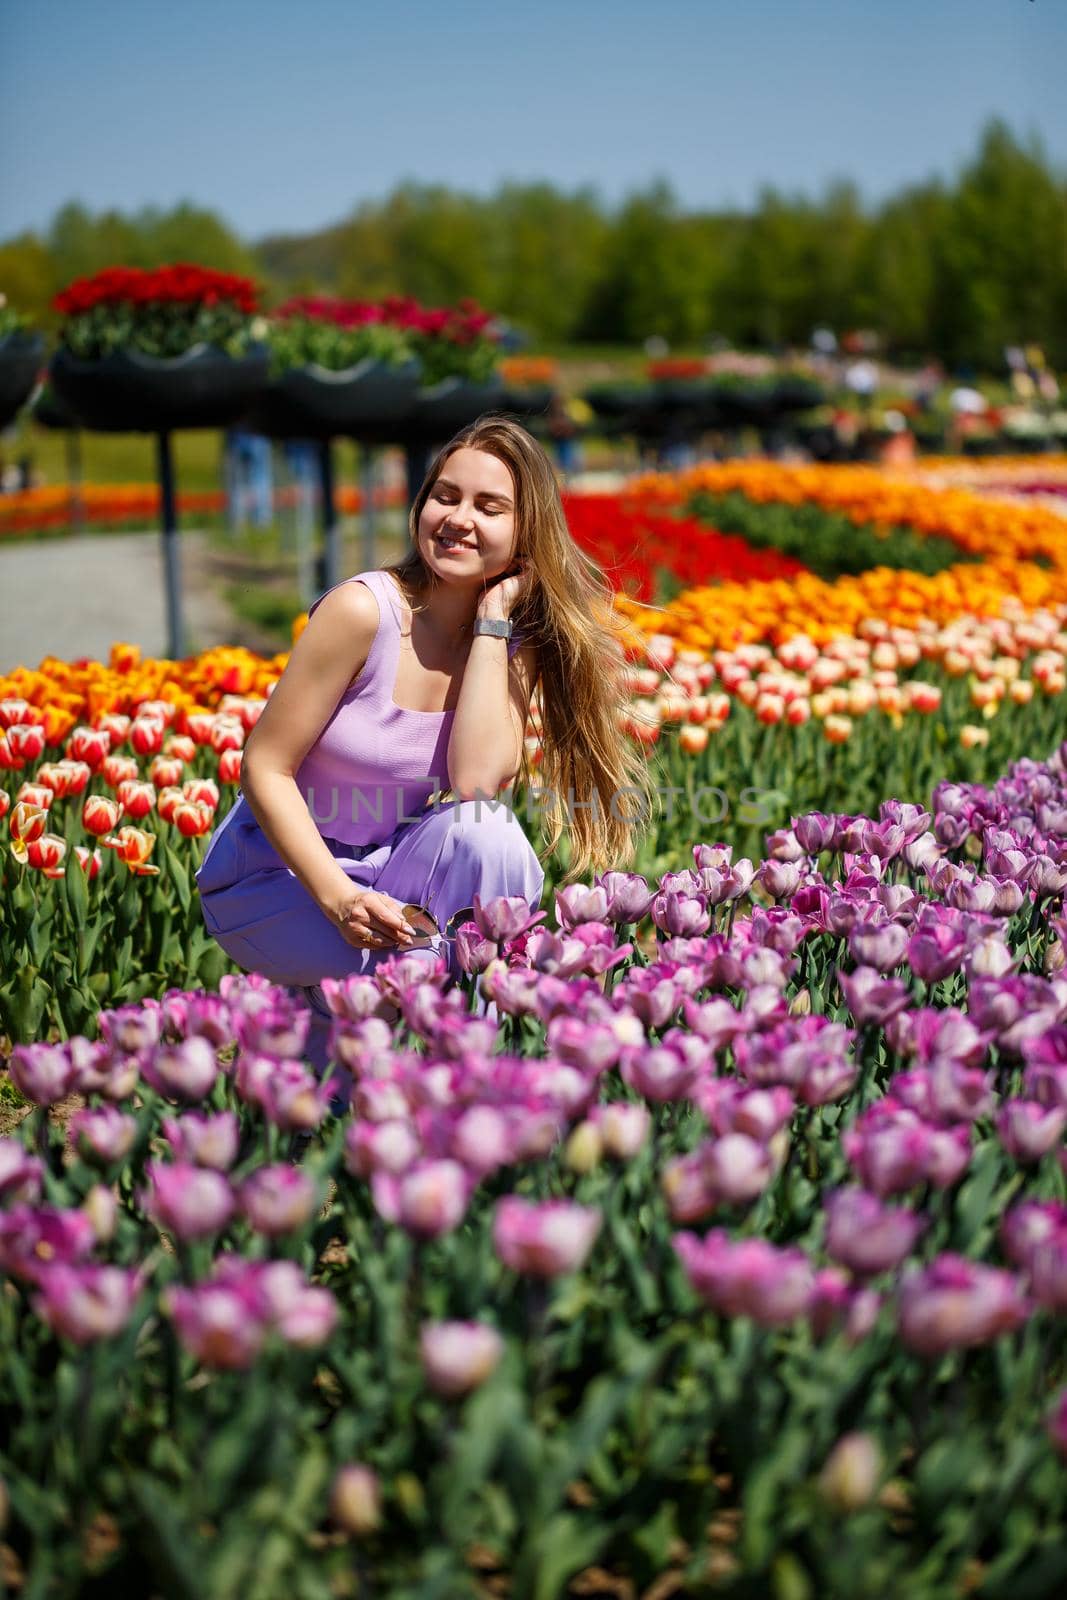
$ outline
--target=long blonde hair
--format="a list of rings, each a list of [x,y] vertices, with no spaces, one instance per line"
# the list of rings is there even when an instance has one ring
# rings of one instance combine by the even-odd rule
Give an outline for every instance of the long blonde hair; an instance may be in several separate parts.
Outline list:
[[[655,793],[646,758],[621,729],[624,657],[612,590],[597,564],[577,547],[568,529],[555,473],[543,448],[525,429],[507,418],[489,415],[462,429],[438,452],[410,511],[411,552],[388,568],[399,579],[414,609],[421,609],[437,580],[424,563],[418,547],[418,522],[435,483],[452,453],[465,447],[489,453],[507,464],[515,485],[516,556],[527,557],[531,580],[514,611],[515,632],[537,647],[539,667],[537,690],[542,727],[542,759],[535,778],[545,795],[546,854],[552,852],[567,826],[571,851],[566,880],[578,879],[590,870],[620,867],[632,860],[641,829],[653,815]],[[519,776],[525,785],[534,782],[525,747]]]

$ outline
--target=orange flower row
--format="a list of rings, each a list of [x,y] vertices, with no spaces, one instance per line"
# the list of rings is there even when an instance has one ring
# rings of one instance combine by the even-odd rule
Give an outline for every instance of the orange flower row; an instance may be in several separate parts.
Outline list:
[[[1041,506],[1002,502],[959,489],[937,489],[908,477],[865,466],[788,465],[762,460],[748,460],[703,465],[675,474],[650,474],[630,485],[630,493],[658,505],[684,505],[696,493],[719,495],[739,492],[757,503],[812,504],[860,523],[885,526],[906,525],[918,533],[947,538],[972,554],[1014,557],[1018,560],[1038,556],[1067,565],[1067,519]]]
[[[67,526],[76,515],[87,524],[123,525],[155,522],[161,514],[159,487],[151,484],[89,484],[75,488],[68,484],[51,485],[0,495],[0,536]],[[226,498],[221,490],[178,493],[178,512],[193,515],[223,512]],[[337,491],[337,507],[343,515],[354,515],[363,509],[363,492],[355,485],[341,485]],[[376,504],[391,506],[403,504],[403,489],[396,488],[375,493]],[[295,503],[297,488],[289,486],[275,490],[274,500],[277,509]]]
[[[32,711],[30,719],[44,728],[46,745],[60,745],[80,722],[93,723],[106,714],[134,715],[146,702],[162,702],[173,706],[183,726],[199,713],[211,715],[227,695],[264,699],[278,680],[288,657],[284,653],[267,659],[241,647],[218,646],[182,661],[143,657],[136,644],[115,643],[106,664],[96,661],[66,662],[47,656],[36,670],[20,666],[0,678],[0,701],[23,701]]]

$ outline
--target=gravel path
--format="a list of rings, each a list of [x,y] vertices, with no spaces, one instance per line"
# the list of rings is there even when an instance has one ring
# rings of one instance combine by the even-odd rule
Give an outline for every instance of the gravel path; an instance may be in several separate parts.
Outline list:
[[[165,652],[166,636],[160,534],[154,533],[52,538],[0,546],[0,673],[20,664],[35,666],[48,654],[71,660],[86,656],[106,660],[113,640],[138,643],[146,654],[159,655]],[[187,648],[191,651],[232,638],[233,619],[226,605],[199,579],[204,547],[203,535],[187,531],[180,536]]]

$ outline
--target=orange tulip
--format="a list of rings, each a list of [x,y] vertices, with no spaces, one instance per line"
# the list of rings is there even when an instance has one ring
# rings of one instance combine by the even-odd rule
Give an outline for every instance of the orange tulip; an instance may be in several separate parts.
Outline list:
[[[113,850],[135,875],[159,874],[159,868],[147,864],[156,842],[156,836],[127,824],[119,829],[117,834],[107,836],[101,840],[102,845]]]

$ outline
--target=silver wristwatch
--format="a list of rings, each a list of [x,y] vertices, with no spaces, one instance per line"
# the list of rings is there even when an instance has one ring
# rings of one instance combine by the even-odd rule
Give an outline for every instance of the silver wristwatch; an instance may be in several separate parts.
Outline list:
[[[512,619],[489,619],[481,618],[475,620],[473,627],[473,636],[484,635],[508,639],[512,637],[513,626]]]

